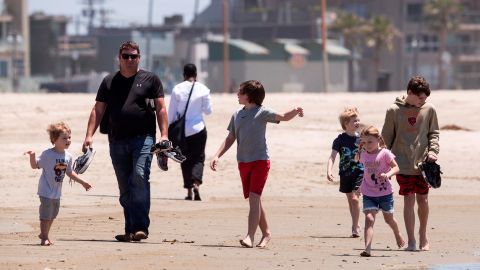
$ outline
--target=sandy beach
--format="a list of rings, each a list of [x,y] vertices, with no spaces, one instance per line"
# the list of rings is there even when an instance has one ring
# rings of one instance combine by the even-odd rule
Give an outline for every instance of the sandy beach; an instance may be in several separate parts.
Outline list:
[[[332,141],[341,130],[337,115],[346,106],[357,106],[363,124],[382,127],[386,108],[404,91],[373,93],[267,93],[264,104],[282,113],[296,106],[304,107],[305,117],[267,127],[267,140],[271,162],[271,171],[262,197],[272,231],[272,240],[266,249],[247,249],[240,246],[238,240],[245,235],[247,228],[248,202],[243,199],[236,163],[234,146],[220,161],[217,173],[206,167],[201,192],[203,202],[186,201],[179,165],[170,161],[167,173],[153,164],[151,176],[152,197],[150,234],[148,239],[139,243],[119,243],[113,237],[123,232],[123,213],[118,201],[118,188],[109,156],[106,134],[95,134],[93,146],[97,151],[93,162],[82,177],[95,187],[87,193],[80,185],[64,183],[60,212],[49,233],[55,245],[48,247],[39,246],[39,233],[37,185],[41,170],[31,170],[25,150],[34,150],[38,154],[51,146],[46,129],[48,123],[66,121],[72,129],[72,144],[69,150],[75,156],[80,155],[89,114],[96,94],[0,94],[0,191],[0,269],[241,269],[480,269],[480,177],[478,171],[478,155],[480,148],[476,142],[480,135],[480,91],[433,91],[429,100],[437,109],[440,126],[449,128],[441,130],[439,162],[444,173],[442,188],[430,190],[430,215],[428,231],[431,250],[427,252],[409,252],[396,248],[394,235],[380,214],[375,225],[372,258],[359,257],[364,245],[363,238],[349,238],[351,222],[345,195],[338,192],[338,176],[335,183],[327,182],[326,169]],[[216,94],[212,96],[214,113],[206,118],[208,133],[206,154],[208,162],[227,133],[226,129],[231,115],[239,106],[235,94]],[[398,184],[392,180],[395,191],[395,216],[405,237],[406,233],[403,221],[403,198],[398,195]],[[261,239],[259,229],[255,241]],[[338,171],[338,158],[335,167]]]

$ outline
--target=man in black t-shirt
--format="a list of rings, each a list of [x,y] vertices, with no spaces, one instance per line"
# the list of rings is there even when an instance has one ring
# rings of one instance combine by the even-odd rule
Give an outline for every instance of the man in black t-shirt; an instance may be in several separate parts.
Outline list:
[[[150,201],[150,185],[149,180],[152,157],[150,149],[155,142],[156,128],[156,121],[160,129],[161,136],[160,140],[168,140],[168,121],[163,88],[160,80],[155,74],[139,69],[140,53],[139,47],[135,42],[127,41],[120,46],[118,57],[119,63],[119,71],[104,78],[99,88],[96,98],[96,102],[89,117],[86,135],[83,148],[91,147],[93,143],[93,136],[104,116],[108,127],[108,134],[110,154],[115,172],[120,193],[120,203],[123,207],[125,220],[125,233],[114,236],[117,240],[122,242],[139,241],[148,237]],[[154,106],[150,106],[152,99]]]

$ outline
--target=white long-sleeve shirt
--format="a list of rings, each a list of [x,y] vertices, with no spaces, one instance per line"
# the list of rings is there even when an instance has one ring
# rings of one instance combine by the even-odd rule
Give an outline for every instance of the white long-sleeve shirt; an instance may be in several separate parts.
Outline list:
[[[212,107],[210,93],[210,89],[203,84],[195,81],[195,83],[192,94],[189,102],[185,120],[185,136],[188,137],[201,131],[206,127],[203,119],[203,113],[207,115],[212,113]],[[168,118],[169,124],[180,118],[184,112],[190,91],[193,82],[185,81],[178,84],[173,88],[168,109]]]

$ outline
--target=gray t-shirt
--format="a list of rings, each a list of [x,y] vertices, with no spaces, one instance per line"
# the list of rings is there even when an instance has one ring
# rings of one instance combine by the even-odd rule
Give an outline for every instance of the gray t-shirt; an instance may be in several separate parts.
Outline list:
[[[42,169],[42,174],[39,180],[38,189],[37,195],[52,199],[59,199],[61,196],[62,183],[67,172],[71,172],[73,167],[72,160],[73,158],[71,154],[66,151],[64,153],[60,153],[56,151],[52,148],[51,148],[44,151],[37,159],[38,168]]]
[[[257,106],[248,110],[242,108],[234,113],[228,126],[228,130],[235,135],[237,142],[237,162],[252,162],[258,160],[269,160],[268,152],[265,135],[266,135],[266,126],[267,122],[274,123],[280,123],[275,120],[277,113],[269,108],[262,106]]]

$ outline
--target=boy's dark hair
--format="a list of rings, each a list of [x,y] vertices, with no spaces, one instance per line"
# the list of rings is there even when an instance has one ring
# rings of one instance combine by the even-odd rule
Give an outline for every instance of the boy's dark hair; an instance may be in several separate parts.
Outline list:
[[[137,50],[138,54],[140,54],[140,52],[139,45],[136,43],[132,41],[127,41],[123,43],[122,43],[120,47],[119,48],[119,54],[121,54],[123,50],[127,50],[131,49],[133,50]]]
[[[255,80],[249,80],[240,84],[240,86],[239,93],[247,95],[249,102],[257,104],[259,106],[261,106],[265,97],[265,90],[263,86],[259,81]]]
[[[185,78],[197,77],[197,69],[195,65],[191,63],[184,65],[184,69],[183,74]]]
[[[415,76],[410,79],[410,80],[407,87],[407,92],[408,90],[412,91],[413,94],[418,95],[424,92],[427,97],[430,95],[431,91],[429,87],[429,83],[423,77],[419,76]]]

